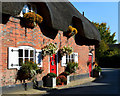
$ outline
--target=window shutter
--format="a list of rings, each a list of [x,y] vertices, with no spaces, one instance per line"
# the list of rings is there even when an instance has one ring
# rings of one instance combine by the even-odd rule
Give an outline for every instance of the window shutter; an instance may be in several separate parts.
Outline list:
[[[74,53],[74,59],[77,64],[78,62],[78,53]]]
[[[36,64],[38,64],[38,67],[42,67],[42,50],[36,49]]]
[[[62,57],[61,66],[66,66],[66,55]]]
[[[15,68],[19,69],[21,67],[19,67],[18,54],[18,48],[13,47],[9,47],[8,50],[8,69],[12,69]]]

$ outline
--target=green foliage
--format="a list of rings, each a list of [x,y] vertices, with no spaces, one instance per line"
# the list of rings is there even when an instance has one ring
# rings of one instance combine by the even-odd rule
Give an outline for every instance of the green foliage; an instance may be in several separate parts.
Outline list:
[[[104,56],[107,51],[108,49],[109,51],[109,47],[102,39],[101,42],[98,44],[100,45],[99,48],[96,49],[96,55],[97,59],[98,59],[103,56]]]
[[[110,28],[109,26],[108,28],[106,23],[101,23],[101,24],[94,22],[96,23],[92,22],[97,28],[99,31],[101,36],[101,40],[102,40],[107,44],[113,44],[117,42],[117,40],[114,40],[115,34],[115,32],[112,34],[111,35]]]
[[[60,75],[59,77],[61,81],[62,82],[67,83],[67,79],[64,75]]]
[[[48,73],[47,76],[53,77],[57,77],[58,76],[54,73]]]
[[[116,55],[110,56],[101,57],[99,61],[99,65],[102,67],[113,68],[120,68],[120,54]]]
[[[69,74],[70,76],[70,73],[66,71],[64,72],[63,72],[59,75],[64,75],[66,78]]]
[[[67,65],[66,69],[64,70],[70,73],[75,73],[76,69],[77,67],[78,69],[78,63],[73,62],[69,62]]]
[[[61,80],[59,76],[56,78],[56,83],[57,85],[61,85]]]
[[[36,72],[38,74],[40,74],[45,70],[41,69],[37,69]]]
[[[102,70],[100,66],[96,66],[93,70],[95,70],[101,72]]]
[[[27,61],[26,63],[23,63],[20,69],[17,74],[17,79],[21,81],[28,79],[26,80],[31,80],[36,74],[39,74],[39,72],[37,73],[37,70],[39,70],[36,63]]]
[[[106,23],[100,23],[100,24],[95,22],[94,24],[94,22],[92,23],[96,26],[100,33],[101,37],[101,42],[98,44],[100,45],[99,48],[96,48],[96,58],[98,62],[100,62],[100,58],[102,58],[108,56],[112,56],[116,55],[120,53],[118,49],[113,49],[111,50],[108,45],[108,44],[112,44],[116,43],[117,40],[113,39],[115,38],[115,32],[112,34],[111,35],[110,28],[109,26],[108,28]]]
[[[62,83],[67,84],[67,77],[66,77],[63,75],[59,75],[56,80],[56,84],[59,85],[63,84],[61,83],[64,82]]]

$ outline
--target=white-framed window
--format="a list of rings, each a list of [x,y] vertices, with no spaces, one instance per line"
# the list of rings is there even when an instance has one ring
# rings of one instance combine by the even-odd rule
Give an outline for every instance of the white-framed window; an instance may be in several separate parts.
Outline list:
[[[34,49],[33,47],[27,46],[21,46],[19,47],[9,47],[8,50],[8,68],[11,69],[15,68],[19,69],[21,66],[21,65],[27,61],[31,61],[36,62],[37,65],[38,63],[38,67],[42,67],[42,51],[38,49]]]
[[[31,4],[28,4],[24,5],[24,6],[20,14],[20,17],[23,17],[24,14],[29,12],[33,12],[37,13],[37,9],[35,5]]]
[[[73,62],[75,62],[74,55],[76,54],[72,54],[70,55],[66,55],[66,63]]]
[[[62,57],[61,66],[66,66],[66,64],[70,62],[74,62],[78,63],[78,53],[73,53],[69,55],[66,55]]]
[[[23,46],[21,47],[17,47],[19,48],[18,51],[18,57],[19,61],[18,59],[19,63],[19,66],[21,66],[23,62],[24,64],[26,61],[30,61],[35,62],[35,49],[31,47],[27,46]]]

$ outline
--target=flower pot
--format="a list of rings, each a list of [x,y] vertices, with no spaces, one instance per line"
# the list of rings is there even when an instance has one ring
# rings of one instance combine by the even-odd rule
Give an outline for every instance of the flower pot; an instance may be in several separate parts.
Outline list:
[[[48,77],[46,80],[46,86],[49,87],[55,87],[56,85],[56,77]]]
[[[70,76],[67,76],[67,84],[71,83],[70,82]]]
[[[93,70],[93,77],[99,77],[100,76],[100,72],[96,70]]]

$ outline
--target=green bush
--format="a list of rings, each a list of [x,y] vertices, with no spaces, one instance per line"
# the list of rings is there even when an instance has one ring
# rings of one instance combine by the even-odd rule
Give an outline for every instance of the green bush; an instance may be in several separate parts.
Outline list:
[[[48,73],[47,76],[52,77],[56,77],[58,76],[54,73]]]
[[[100,58],[99,61],[99,65],[102,67],[115,68],[120,68],[120,63],[119,65],[120,61],[120,55],[115,55],[111,56],[105,56]]]
[[[76,69],[77,67],[78,69],[78,63],[73,62],[69,62],[67,65],[66,69],[64,70],[70,73],[75,73]]]
[[[56,78],[56,83],[57,85],[61,85],[61,80],[59,76]]]
[[[64,72],[63,72],[59,75],[64,75],[66,78],[69,74],[70,76],[70,73],[66,71]]]
[[[41,69],[37,69],[36,72],[38,74],[40,74],[45,70]]]
[[[67,82],[67,78],[63,75],[61,75],[58,77],[62,80],[60,81],[66,83]]]
[[[56,80],[56,84],[59,85],[61,85],[63,81],[64,84],[67,84],[67,78],[63,75],[59,75]]]
[[[95,70],[101,72],[102,70],[100,66],[96,66],[93,70]]]
[[[26,63],[23,63],[20,69],[17,74],[17,80],[18,80],[22,81],[28,79],[26,80],[30,80],[37,74],[38,74],[40,73],[36,71],[39,70],[36,63],[27,61]]]

